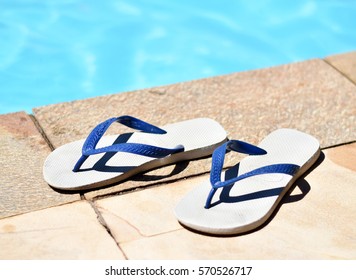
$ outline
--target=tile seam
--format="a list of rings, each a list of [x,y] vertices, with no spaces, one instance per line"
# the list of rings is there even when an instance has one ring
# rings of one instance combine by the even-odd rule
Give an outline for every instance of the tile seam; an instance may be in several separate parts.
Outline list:
[[[82,201],[80,200],[76,200],[74,201],[64,202],[59,204],[48,206],[43,207],[32,210],[27,211],[13,214],[8,216],[2,216],[1,215],[0,220],[5,219],[17,217],[23,215],[31,214],[32,213],[41,211],[45,211],[45,210],[57,207],[59,207],[71,204]]]
[[[356,81],[355,81],[345,73],[340,70],[340,69],[335,66],[329,61],[328,62],[327,58],[322,59],[324,62],[340,74],[344,77],[354,85],[356,86]]]
[[[356,143],[356,140],[351,141],[347,142],[346,142],[333,145],[327,146],[320,149],[323,150],[335,148],[342,146],[344,146]]]
[[[128,260],[128,258],[124,251],[114,237],[111,231],[104,218],[101,214],[100,212],[93,201],[91,200],[86,200],[92,208],[96,214],[97,215],[97,219],[99,223],[105,230],[114,241],[120,251],[123,255],[126,260]]]
[[[54,146],[49,139],[49,138],[42,127],[40,123],[34,115],[30,114],[29,115],[30,119],[32,120],[36,128],[43,138],[51,150],[52,152],[55,149]]]
[[[144,233],[140,231],[140,229],[136,227],[136,226],[126,219],[113,212],[108,209],[104,207],[99,207],[101,206],[97,207],[102,209],[102,211],[106,211],[106,212],[111,214],[112,215],[116,218],[121,220],[122,221],[123,221],[128,225],[134,229],[142,238],[149,237],[149,236],[144,234]],[[100,210],[98,208],[98,210],[100,213],[101,214]],[[103,216],[102,218],[104,219]]]
[[[51,151],[54,151],[55,147],[54,146],[49,139],[49,138],[45,132],[41,125],[35,116],[31,114],[28,115],[34,124],[36,128],[42,137],[49,147]],[[80,200],[86,200],[85,196],[83,194],[79,193],[80,197]]]

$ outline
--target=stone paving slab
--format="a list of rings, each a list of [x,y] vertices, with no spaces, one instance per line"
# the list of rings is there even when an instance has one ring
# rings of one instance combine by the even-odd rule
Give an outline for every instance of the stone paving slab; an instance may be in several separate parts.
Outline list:
[[[82,201],[37,211],[0,220],[0,259],[14,260],[55,259],[65,260],[84,259],[124,259],[124,256],[113,239],[99,222],[93,209],[88,202]]]
[[[207,178],[204,176],[198,176],[187,180],[181,180],[164,186],[146,189],[143,191],[139,191],[103,199],[96,200],[95,205],[110,228],[110,231],[118,242],[126,242],[153,236],[182,228],[173,216],[172,210],[179,200],[186,193],[193,187]]]
[[[58,205],[81,199],[78,194],[67,195],[58,193],[53,190],[44,182],[42,174],[42,166],[44,161],[50,150],[47,144],[37,129],[34,123],[28,115],[22,111],[18,113],[0,115],[0,181],[0,218],[6,217]]]
[[[350,53],[346,53],[335,55],[330,56],[325,58],[325,60],[337,69],[352,81],[356,84],[356,52],[348,52]]]
[[[223,125],[230,137],[254,143],[258,142],[269,132],[281,127],[295,128],[313,135],[320,140],[322,148],[352,141],[356,138],[355,124],[356,110],[354,105],[356,101],[356,86],[331,66],[323,60],[316,59],[303,62],[284,65],[276,67],[232,74],[148,89],[47,106],[34,109],[34,113],[52,144],[57,147],[68,142],[86,137],[94,126],[107,118],[126,114],[132,115],[157,125],[165,124],[198,117],[211,117]],[[90,192],[85,194],[86,198],[91,198],[134,188],[156,184],[158,180],[140,177],[108,188]],[[160,182],[167,182],[192,175],[202,174],[211,170],[208,160],[192,161],[183,171],[165,178],[160,178]],[[161,169],[152,175],[169,174],[171,169]],[[126,131],[117,126],[108,133],[115,133]]]
[[[98,200],[95,203],[115,238],[129,259],[356,259],[356,244],[354,238],[356,234],[356,205],[354,201],[356,194],[356,172],[355,168],[356,156],[356,143],[324,150],[316,166],[303,180],[298,180],[297,187],[284,199],[283,203],[271,221],[259,230],[248,234],[232,237],[214,237],[198,234],[181,227],[174,217],[173,210],[176,204],[181,197],[203,180],[208,179],[208,175],[200,176],[154,188]]]

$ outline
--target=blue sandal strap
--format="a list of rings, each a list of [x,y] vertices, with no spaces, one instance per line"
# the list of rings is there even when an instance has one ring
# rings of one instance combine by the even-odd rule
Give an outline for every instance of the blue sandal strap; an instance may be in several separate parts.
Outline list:
[[[160,128],[138,119],[130,116],[123,116],[119,117],[111,118],[101,123],[94,128],[89,135],[85,141],[82,148],[82,155],[73,168],[73,172],[77,172],[80,168],[86,159],[91,155],[102,153],[111,152],[125,152],[147,156],[152,157],[161,158],[174,153],[181,152],[184,150],[184,146],[179,145],[172,149],[166,148],[157,147],[149,145],[133,143],[122,143],[96,149],[97,144],[109,127],[109,126],[115,122],[118,122],[132,128],[140,130],[144,132],[158,134],[164,134],[167,132]]]
[[[125,115],[127,116],[123,116],[111,118],[101,123],[94,128],[88,136],[83,146],[82,150],[83,154],[89,150],[93,150],[96,146],[99,141],[112,123],[117,122],[134,129],[140,130],[144,132],[158,134],[165,134],[165,131],[155,126],[143,121],[133,117]]]
[[[267,153],[266,151],[256,146],[243,142],[236,140],[230,140],[219,147],[215,150],[212,156],[212,168],[210,176],[210,181],[212,188],[208,196],[206,201],[205,208],[207,209],[211,207],[211,202],[214,195],[218,188],[222,188],[228,186],[230,186],[238,181],[254,176],[263,174],[278,173],[288,174],[293,176],[300,168],[298,165],[290,164],[275,164],[262,167],[240,175],[234,178],[225,181],[221,181],[221,176],[225,155],[227,150],[230,150],[238,152],[245,153],[252,155],[262,155]]]
[[[221,181],[221,174],[225,158],[226,151],[233,151],[246,154],[253,155],[262,155],[267,153],[265,150],[251,144],[242,141],[236,140],[229,140],[214,150],[212,157],[212,166],[210,176],[210,181],[212,186],[214,186],[216,182]]]

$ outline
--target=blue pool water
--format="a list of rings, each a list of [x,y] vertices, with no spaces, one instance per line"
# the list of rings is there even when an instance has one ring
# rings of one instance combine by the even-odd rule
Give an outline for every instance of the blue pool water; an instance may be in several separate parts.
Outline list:
[[[283,1],[279,0],[262,1],[214,0],[195,1],[189,0],[164,1],[160,0],[104,0],[0,0],[0,113],[24,110],[31,112],[31,108],[49,104],[167,84],[234,72],[255,69],[356,50],[356,1],[348,0]]]

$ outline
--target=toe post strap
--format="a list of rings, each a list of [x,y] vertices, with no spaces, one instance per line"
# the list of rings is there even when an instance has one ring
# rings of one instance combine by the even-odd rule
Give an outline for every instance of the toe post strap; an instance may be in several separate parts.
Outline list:
[[[126,152],[150,157],[161,158],[176,153],[184,151],[184,148],[181,144],[173,148],[165,148],[136,143],[120,143],[100,148],[96,148],[97,144],[111,125],[116,122],[120,123],[128,127],[139,130],[146,133],[161,134],[166,134],[166,131],[158,127],[131,116],[123,116],[111,118],[99,124],[93,129],[84,142],[82,149],[82,155],[73,168],[73,172],[78,172],[85,160],[91,155],[109,152]]]
[[[212,186],[214,186],[221,181],[221,174],[223,167],[226,151],[233,151],[246,154],[253,155],[263,155],[267,153],[265,150],[256,146],[242,141],[236,140],[230,140],[214,150],[212,157],[212,166],[210,176],[210,181]]]
[[[82,150],[83,154],[88,153],[88,151],[94,150],[97,144],[104,134],[113,123],[116,122],[120,123],[128,127],[148,133],[161,134],[165,134],[166,132],[160,128],[138,119],[131,116],[127,115],[123,116],[111,118],[97,125],[91,132],[88,136],[84,143]]]
[[[262,155],[267,154],[267,151],[251,144],[237,140],[230,140],[219,147],[215,150],[212,156],[212,166],[210,176],[211,189],[209,193],[204,208],[209,209],[212,205],[212,200],[218,188],[223,188],[231,185],[237,182],[246,178],[263,174],[278,173],[288,174],[292,176],[298,171],[300,167],[294,164],[275,164],[261,167],[240,175],[234,178],[228,180],[222,181],[221,178],[222,171],[226,152],[230,150],[246,154],[253,155]]]

